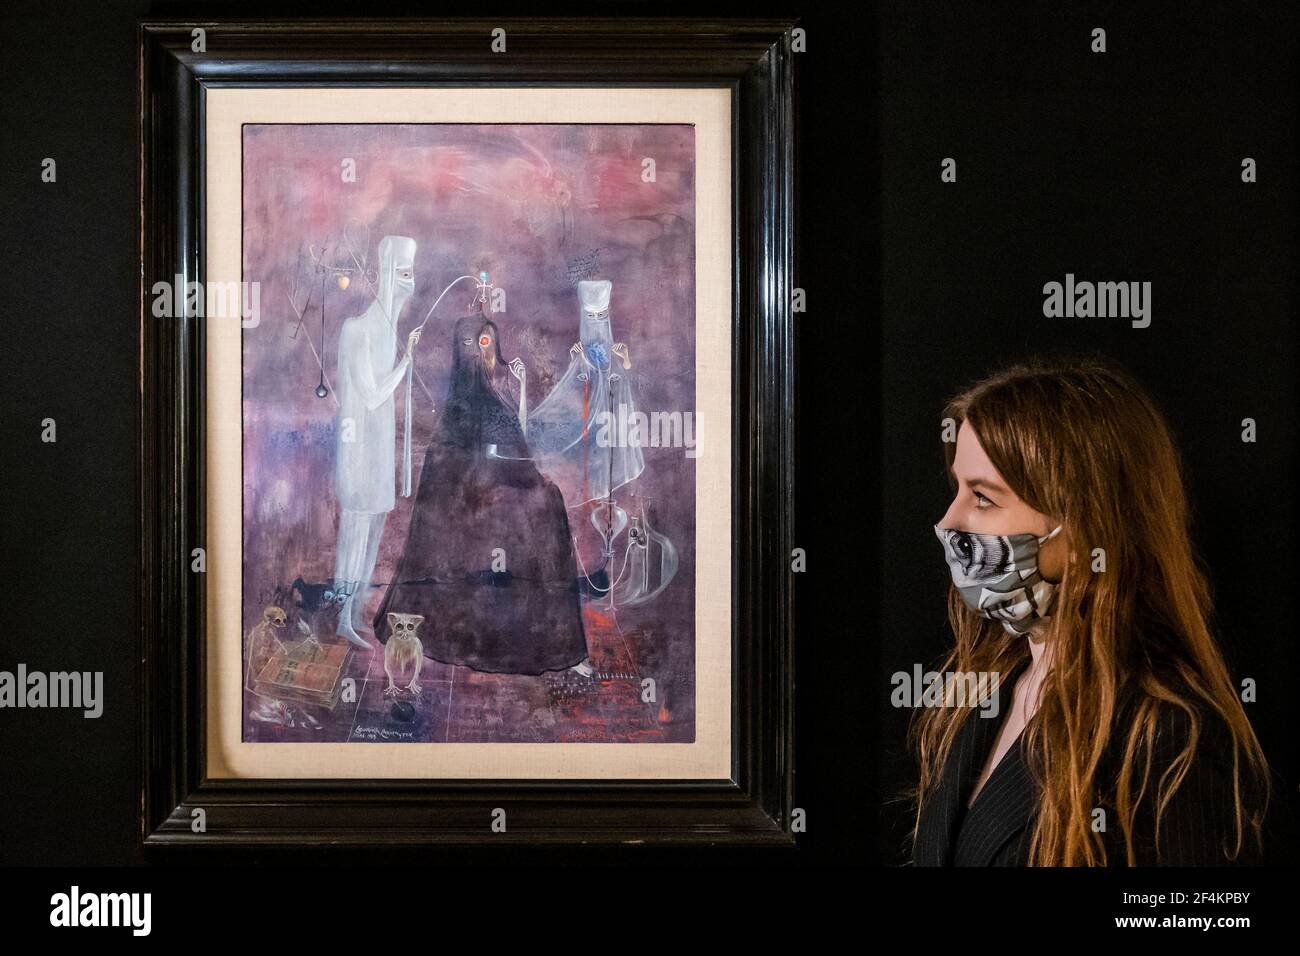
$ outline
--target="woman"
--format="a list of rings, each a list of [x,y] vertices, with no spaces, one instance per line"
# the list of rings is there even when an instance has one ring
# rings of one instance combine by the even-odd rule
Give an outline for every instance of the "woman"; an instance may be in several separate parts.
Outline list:
[[[1209,588],[1193,557],[1178,456],[1164,419],[1136,381],[1110,366],[1091,361],[1018,365],[978,383],[950,403],[945,414],[959,429],[944,450],[956,495],[937,529],[953,579],[947,607],[956,643],[940,672],[999,675],[999,721],[981,716],[988,708],[949,705],[920,709],[911,731],[921,763],[912,861],[919,865],[1203,865],[1257,861],[1269,786],[1267,765],[1210,629]]]
[[[453,370],[443,416],[426,452],[403,554],[394,579],[374,619],[375,631],[386,644],[388,612],[424,615],[427,630],[421,635],[425,657],[482,671],[533,675],[572,667],[590,673],[577,586],[577,572],[565,506],[559,489],[539,473],[529,457],[518,417],[493,382],[503,369],[497,326],[483,314],[459,319],[452,336]]]

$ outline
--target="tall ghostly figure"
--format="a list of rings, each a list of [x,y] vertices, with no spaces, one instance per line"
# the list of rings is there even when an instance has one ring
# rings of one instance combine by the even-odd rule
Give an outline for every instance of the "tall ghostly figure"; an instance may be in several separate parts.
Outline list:
[[[411,332],[403,358],[396,359],[397,325],[400,312],[414,291],[413,260],[417,244],[412,238],[386,235],[378,246],[377,297],[363,314],[345,320],[340,333],[335,386],[339,407],[335,484],[341,511],[336,554],[335,587],[348,595],[339,615],[337,633],[363,648],[370,646],[356,629],[362,627],[366,590],[370,584],[386,519],[395,504],[395,411],[393,394],[406,372],[420,330]]]
[[[636,412],[627,346],[614,340],[610,323],[611,282],[607,280],[579,281],[579,341],[572,349],[569,367],[541,403],[527,412],[526,433],[529,449],[543,471],[566,486],[566,499],[570,509],[609,497],[612,492],[638,477],[644,469],[643,453],[637,441],[602,441],[602,436],[619,435],[619,428],[605,429],[605,423],[629,420]]]

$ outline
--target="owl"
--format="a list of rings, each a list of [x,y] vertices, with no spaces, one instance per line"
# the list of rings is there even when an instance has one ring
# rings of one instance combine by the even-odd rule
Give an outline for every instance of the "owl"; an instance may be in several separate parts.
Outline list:
[[[398,697],[405,689],[419,699],[422,695],[422,690],[417,680],[423,661],[423,645],[415,633],[425,618],[421,615],[389,612],[387,616],[390,634],[385,645],[384,666],[389,681],[384,693],[387,697]],[[397,684],[406,681],[404,688],[399,688]]]

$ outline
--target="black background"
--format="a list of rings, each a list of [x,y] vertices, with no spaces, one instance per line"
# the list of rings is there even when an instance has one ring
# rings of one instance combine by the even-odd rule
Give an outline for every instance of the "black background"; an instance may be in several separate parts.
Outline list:
[[[799,315],[797,535],[810,560],[798,579],[796,801],[810,821],[794,852],[553,849],[545,860],[895,865],[901,861],[906,808],[885,801],[910,777],[902,712],[889,708],[889,673],[937,658],[945,643],[942,603],[947,574],[930,528],[947,507],[937,423],[944,398],[971,379],[1030,350],[1098,349],[1129,366],[1165,406],[1189,465],[1197,543],[1213,571],[1222,637],[1234,675],[1258,678],[1261,701],[1249,711],[1292,801],[1296,792],[1294,564],[1295,413],[1297,20],[1285,3],[1127,5],[887,3],[864,11],[806,3],[723,6],[693,3],[394,7],[386,4],[70,3],[6,4],[0,167],[5,252],[2,529],[5,593],[0,668],[103,670],[107,705],[99,721],[71,712],[0,711],[0,864],[138,863],[137,640],[132,627],[137,329],[136,19],[413,13],[429,16],[586,13],[796,15],[808,34],[808,52],[796,56],[799,246],[795,284],[807,290],[808,311]],[[1089,280],[1151,280],[1153,325],[1133,330],[1124,320],[1042,319],[1042,284],[1072,273]],[[416,853],[420,862],[534,861],[527,853]],[[1241,418],[1259,420],[1258,444],[1239,442]],[[1107,28],[1108,53],[1089,53],[1091,28]],[[1259,183],[1240,183],[1241,157],[1257,159]],[[957,158],[958,183],[941,184],[939,161]],[[58,160],[58,183],[40,183],[45,156]],[[58,443],[39,441],[43,418],[57,419]]]

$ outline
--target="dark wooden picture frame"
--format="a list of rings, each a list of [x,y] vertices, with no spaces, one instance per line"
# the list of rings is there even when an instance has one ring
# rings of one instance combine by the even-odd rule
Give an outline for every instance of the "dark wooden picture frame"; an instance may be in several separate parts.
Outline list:
[[[489,21],[385,21],[143,22],[139,29],[141,222],[138,621],[140,640],[141,841],[146,846],[366,846],[595,843],[792,845],[794,692],[792,582],[795,357],[792,317],[794,121],[789,21],[546,19]],[[204,97],[209,87],[333,86],[726,86],[732,90],[732,630],[732,771],[730,781],[231,780],[206,777],[205,580],[191,569],[191,551],[205,541],[204,325],[201,317],[153,318],[148,292],[157,281],[204,280]],[[488,39],[497,26],[508,31],[510,55],[492,55]],[[495,834],[488,825],[493,807],[509,808],[509,829]],[[206,30],[208,52],[192,52],[193,29]],[[194,810],[202,808],[205,832],[193,830]]]

